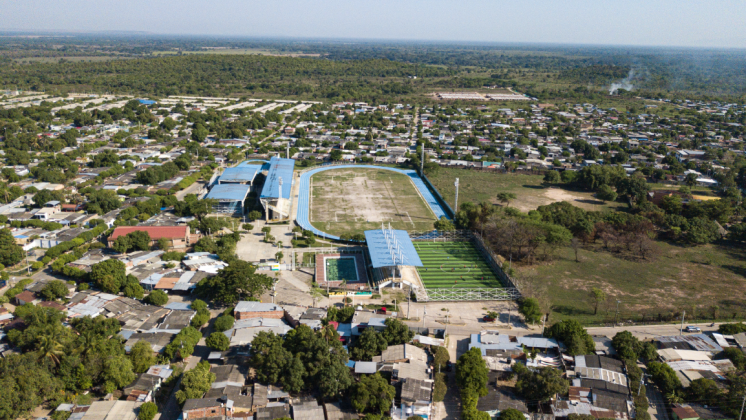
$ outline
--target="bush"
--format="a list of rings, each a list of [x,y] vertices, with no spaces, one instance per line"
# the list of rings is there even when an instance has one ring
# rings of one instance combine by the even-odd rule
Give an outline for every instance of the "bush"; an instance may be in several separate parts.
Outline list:
[[[40,261],[35,261],[37,262],[33,262],[31,265],[32,270],[39,270],[44,267],[44,263]]]
[[[181,252],[173,251],[168,251],[170,252],[166,252],[161,256],[161,260],[166,261],[180,261],[183,259],[186,254]]]
[[[155,290],[148,295],[145,299],[145,302],[153,305],[162,306],[168,303],[168,295],[164,292],[160,290]]]
[[[138,420],[152,420],[158,412],[157,405],[152,402],[145,402],[140,408],[138,415]]]
[[[252,224],[246,223],[242,225],[242,229],[246,231],[252,231],[254,227]]]
[[[68,292],[67,287],[63,281],[55,280],[48,283],[40,293],[48,300],[52,300],[66,296],[67,296]]]

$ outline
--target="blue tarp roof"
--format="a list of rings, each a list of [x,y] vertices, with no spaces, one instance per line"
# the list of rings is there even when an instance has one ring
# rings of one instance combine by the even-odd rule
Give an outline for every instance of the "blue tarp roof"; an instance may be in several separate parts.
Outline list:
[[[139,103],[145,105],[152,105],[156,103],[157,102],[153,100],[139,99]]]
[[[290,199],[292,185],[295,160],[282,158],[273,157],[270,159],[268,172],[260,198],[279,198]],[[278,196],[279,192],[279,181],[281,177],[283,181],[281,197]]]
[[[205,198],[210,199],[237,201],[244,201],[250,190],[250,185],[244,184],[220,184],[214,186]]]
[[[403,230],[391,230],[385,231],[394,236],[387,241],[383,230],[371,230],[364,232],[371,257],[372,264],[374,268],[387,267],[399,265],[421,267],[423,265],[415,248],[407,232]],[[395,253],[392,257],[390,245],[394,246]],[[394,243],[398,243],[398,250],[397,252]]]
[[[224,182],[253,182],[256,175],[261,169],[261,165],[239,165],[239,166],[230,168],[226,168],[222,175],[221,175],[219,179],[219,183]]]

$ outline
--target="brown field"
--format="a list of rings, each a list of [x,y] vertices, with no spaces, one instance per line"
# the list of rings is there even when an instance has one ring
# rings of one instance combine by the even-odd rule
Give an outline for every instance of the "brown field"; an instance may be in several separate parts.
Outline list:
[[[365,230],[380,229],[382,223],[391,224],[392,228],[413,231],[431,230],[436,219],[432,211],[423,199],[408,176],[387,170],[356,168],[329,170],[313,175],[311,182],[310,220],[313,226],[320,230],[338,236],[344,233],[361,233]]]

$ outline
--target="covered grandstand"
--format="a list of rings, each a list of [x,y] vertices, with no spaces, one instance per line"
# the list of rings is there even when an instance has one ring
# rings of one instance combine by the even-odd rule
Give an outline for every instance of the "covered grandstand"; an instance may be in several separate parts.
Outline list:
[[[222,175],[218,178],[217,183],[220,184],[244,184],[253,185],[256,177],[262,170],[262,164],[259,164],[247,162],[243,162],[235,167],[226,168]]]
[[[236,215],[240,215],[244,213],[244,204],[251,189],[251,184],[237,184],[227,183],[225,184],[218,184],[212,187],[212,188],[205,198],[208,199],[213,199],[218,202],[213,208],[216,213]]]
[[[373,269],[374,281],[379,288],[392,284],[400,286],[406,284],[415,289],[421,288],[422,284],[416,270],[412,267],[422,267],[422,263],[407,231],[388,228],[382,225],[381,230],[370,230],[364,232],[371,260],[371,265]]]
[[[280,220],[289,218],[291,209],[291,193],[293,181],[293,175],[295,160],[275,157],[272,157],[268,164],[268,170],[262,191],[260,197],[260,201],[265,210],[265,220]]]

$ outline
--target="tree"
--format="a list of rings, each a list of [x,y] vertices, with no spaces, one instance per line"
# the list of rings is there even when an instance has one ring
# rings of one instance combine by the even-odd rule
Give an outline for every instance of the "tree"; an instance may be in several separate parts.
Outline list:
[[[573,237],[571,240],[570,247],[573,249],[575,257],[575,262],[579,262],[579,250],[581,249],[581,245],[579,240],[577,238]]]
[[[50,282],[42,289],[41,294],[48,300],[53,300],[67,296],[69,291],[65,283],[59,280],[54,280]]]
[[[144,340],[139,340],[132,348],[129,356],[135,373],[145,373],[156,361],[152,347],[150,343]]]
[[[158,239],[157,244],[158,242],[158,247],[160,250],[167,251],[171,246],[171,241],[168,239],[163,237]]]
[[[540,321],[543,315],[539,302],[536,298],[524,298],[520,300],[519,312],[523,315],[526,322],[534,324]]]
[[[592,354],[595,350],[595,345],[592,338],[578,321],[574,320],[566,320],[556,323],[546,330],[545,335],[549,338],[554,338],[564,343],[568,350],[568,354],[575,356],[576,355]]]
[[[206,340],[206,345],[211,348],[218,351],[224,351],[228,349],[230,345],[230,341],[226,335],[221,332],[213,332]]]
[[[640,202],[645,199],[650,189],[645,178],[637,172],[633,176],[620,178],[616,185],[617,194],[631,201]]]
[[[654,361],[648,362],[648,373],[651,375],[654,382],[664,395],[675,394],[680,390],[681,384],[674,370],[667,364]]]
[[[159,306],[163,306],[167,303],[169,299],[167,294],[161,290],[154,290],[145,298],[145,302],[154,305]]]
[[[444,216],[441,216],[439,220],[435,222],[434,223],[434,229],[435,229],[439,231],[451,231],[455,230],[455,227],[452,221],[448,219]]]
[[[115,259],[109,259],[93,265],[89,274],[89,279],[95,283],[101,290],[108,293],[117,294],[124,284],[126,279],[125,272],[126,268],[124,263]]]
[[[240,260],[235,260],[229,265],[219,271],[217,275],[203,280],[199,284],[199,290],[201,294],[210,298],[224,305],[232,305],[245,298],[251,298],[259,296],[271,288],[273,282],[271,278],[264,274],[256,273],[256,267],[250,263]]]
[[[214,329],[219,332],[227,331],[232,328],[235,321],[234,317],[230,315],[220,315],[216,320],[214,324]]]
[[[594,302],[594,315],[596,315],[598,311],[598,308],[601,303],[606,301],[606,295],[604,291],[598,288],[593,287],[591,290],[590,295]]]
[[[324,398],[335,398],[342,394],[352,385],[353,381],[350,370],[340,358],[333,358],[330,363],[323,367],[318,374],[318,381],[320,389]]]
[[[551,184],[555,184],[560,182],[561,181],[561,177],[559,172],[555,170],[550,170],[545,173],[543,180],[546,183]]]
[[[685,233],[685,238],[688,243],[697,245],[702,244],[706,244],[714,241],[719,238],[719,230],[717,225],[714,221],[701,217],[696,217],[689,220],[689,230]]]
[[[132,247],[130,243],[130,238],[125,235],[117,237],[112,247],[117,253],[126,254]]]
[[[138,416],[138,420],[153,420],[158,411],[157,405],[153,402],[147,402],[140,406]]]
[[[737,370],[741,371],[746,370],[746,356],[739,348],[735,347],[726,347],[723,352],[724,357],[730,360],[736,368]]]
[[[309,293],[313,301],[314,306],[314,308],[319,299],[320,299],[324,296],[323,293],[322,289],[318,287],[312,287],[309,291]]]
[[[21,247],[15,243],[15,239],[9,229],[5,228],[0,229],[0,264],[6,267],[12,266],[20,262],[25,257],[25,253]]]
[[[64,346],[60,343],[62,336],[58,330],[54,330],[49,333],[45,334],[38,338],[37,346],[37,350],[40,360],[47,359],[51,361],[55,365],[59,365],[60,361],[64,354]]]
[[[330,154],[330,159],[333,161],[338,161],[342,160],[343,154],[339,149],[334,149]]]
[[[449,351],[444,347],[440,346],[436,346],[431,348],[431,352],[433,353],[433,361],[434,371],[439,372],[443,371],[446,367],[447,363],[450,359]]]
[[[208,362],[203,360],[204,361],[199,362],[195,368],[188,371],[183,374],[179,391],[176,392],[175,396],[179,404],[183,404],[187,399],[201,398],[211,387],[212,382],[215,380],[215,375],[210,372],[210,366]]]
[[[380,355],[383,351],[387,349],[388,345],[386,338],[380,333],[371,328],[366,328],[359,337],[351,351],[351,353],[353,360],[364,361],[370,361],[375,356]]]
[[[596,196],[603,201],[616,201],[618,194],[608,185],[602,185],[597,191]]]
[[[378,372],[372,375],[366,375],[362,377],[360,381],[352,386],[350,396],[350,400],[354,408],[359,412],[369,411],[382,414],[388,410],[391,406],[396,393],[395,388],[388,383]]]
[[[498,417],[499,420],[525,420],[525,416],[522,412],[511,408],[509,408],[501,411]]]
[[[562,377],[562,372],[557,369],[549,367],[543,367],[533,370],[529,369],[524,365],[519,363],[514,365],[514,369],[517,375],[516,391],[527,400],[535,401],[541,403],[548,401],[551,398],[558,394],[567,394],[569,385],[566,379]]]
[[[105,383],[104,387],[106,392],[110,393],[117,389],[120,389],[133,382],[136,376],[133,370],[132,364],[126,356],[119,354],[121,355],[110,356],[104,363],[104,369],[102,375]]]
[[[497,194],[497,200],[501,202],[502,203],[506,203],[506,206],[509,207],[511,201],[515,200],[518,196],[514,193],[505,192],[501,192]]]
[[[261,218],[261,212],[255,210],[251,210],[247,215],[249,219],[253,221]]]
[[[680,214],[683,208],[683,203],[681,197],[677,195],[671,195],[669,196],[665,196],[661,202],[659,206],[668,214],[676,215]]]
[[[89,195],[88,200],[87,208],[89,212],[93,212],[102,215],[120,207],[122,203],[119,199],[115,191],[102,189],[93,192]]]
[[[684,181],[685,184],[690,187],[694,187],[695,186],[697,182],[698,176],[696,173],[688,173],[685,178]]]
[[[414,332],[409,329],[409,327],[397,319],[393,318],[387,318],[384,322],[386,326],[382,334],[389,346],[391,346],[408,343],[411,341],[414,336]]]
[[[486,386],[488,379],[488,369],[479,348],[474,347],[462,355],[458,360],[456,366],[456,382],[461,391],[475,394],[481,397],[487,395],[488,391]]]

